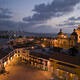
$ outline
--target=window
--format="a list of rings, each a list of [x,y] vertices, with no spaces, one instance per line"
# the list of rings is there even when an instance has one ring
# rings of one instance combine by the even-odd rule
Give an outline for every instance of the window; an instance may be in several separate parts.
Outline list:
[[[47,66],[47,61],[45,61],[45,66]]]
[[[66,45],[66,41],[64,41],[64,45]]]
[[[20,51],[17,52],[20,53]]]
[[[17,53],[16,49],[15,52],[16,53]]]
[[[42,61],[43,63],[43,60],[41,59],[37,59],[39,60],[39,64],[42,64],[43,65]]]

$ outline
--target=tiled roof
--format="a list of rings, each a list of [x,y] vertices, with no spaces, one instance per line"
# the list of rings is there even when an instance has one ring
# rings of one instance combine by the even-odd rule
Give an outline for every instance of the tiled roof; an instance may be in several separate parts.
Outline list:
[[[65,54],[59,53],[53,53],[50,57],[53,59],[65,62],[77,65],[80,65],[80,56],[73,56],[67,55],[64,53]]]
[[[33,50],[35,51],[31,51],[30,54],[31,55],[42,58],[47,59],[49,59],[50,55],[37,51]]]
[[[57,60],[64,62],[70,63],[71,64],[80,65],[80,56],[71,56],[67,54],[58,52],[51,52],[47,51],[49,52],[44,51],[37,49],[39,50],[34,50],[30,52],[30,54],[35,56],[40,57],[47,59],[51,58]]]
[[[1,49],[0,50],[0,59],[1,59],[7,55],[8,55],[8,53]]]

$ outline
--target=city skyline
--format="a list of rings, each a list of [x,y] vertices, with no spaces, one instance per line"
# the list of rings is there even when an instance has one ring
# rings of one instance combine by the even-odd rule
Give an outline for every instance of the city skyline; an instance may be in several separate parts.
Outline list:
[[[0,0],[0,30],[22,30],[30,32],[35,32],[44,33],[42,32],[51,33],[57,33],[61,27],[63,30],[63,32],[67,32],[68,33],[72,32],[73,29],[78,27],[78,26],[80,23],[80,15],[79,17],[80,9],[80,0],[33,0],[35,1],[31,0],[13,0],[15,1],[9,0]]]

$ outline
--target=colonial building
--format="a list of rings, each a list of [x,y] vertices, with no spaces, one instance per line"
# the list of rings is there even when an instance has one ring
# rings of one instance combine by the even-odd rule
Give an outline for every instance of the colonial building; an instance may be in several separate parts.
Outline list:
[[[21,45],[16,44],[18,45],[12,46],[15,48],[13,49],[8,48],[4,50],[7,52],[3,52],[3,49],[0,49],[0,71],[15,57],[19,57],[28,64],[33,65],[33,66],[42,70],[48,71],[53,73],[57,76],[63,80],[80,80],[80,55],[76,56],[71,56],[65,53],[63,53],[59,50],[63,50],[62,48],[66,49],[69,48],[73,47],[74,46],[78,43],[80,43],[80,38],[79,34],[80,36],[79,30],[80,32],[80,28],[79,26],[77,30],[74,29],[71,35],[70,36],[69,38],[68,35],[69,34],[64,34],[60,28],[60,32],[57,34],[57,38],[55,39],[50,39],[50,46],[54,47],[53,51],[52,52],[50,48],[45,48],[33,49],[35,48],[31,49],[27,49],[26,47],[27,46],[23,44],[26,39],[22,39],[24,40],[20,39],[16,40],[15,42],[19,43],[23,42],[22,43]],[[46,39],[45,40],[46,42]]]
[[[60,52],[52,51],[48,48],[41,49],[37,49],[29,50],[25,48],[27,47],[22,47],[18,48],[17,46],[17,48],[13,50],[14,51],[8,49],[7,51],[6,49],[7,54],[4,53],[6,55],[3,55],[0,53],[1,54],[0,57],[0,69],[1,69],[7,65],[8,63],[9,65],[10,59],[11,61],[14,57],[18,57],[22,58],[22,61],[24,61],[28,64],[33,65],[33,66],[42,70],[48,71],[53,73],[60,78],[64,79],[65,80],[80,80],[80,56],[74,56],[66,55],[64,52],[64,54]],[[8,51],[10,52],[7,52]],[[1,56],[2,55],[2,58]]]
[[[53,69],[53,73],[60,77],[61,78],[63,79],[61,80],[80,80],[80,75],[79,77],[80,73],[80,64],[79,59],[80,61],[80,56],[76,56],[74,57],[67,55],[59,53],[54,53],[53,56],[52,54],[50,59],[49,59],[51,64],[53,64],[53,67],[50,67],[51,72]]]
[[[69,38],[68,35],[68,34],[63,33],[61,28],[60,31],[57,35],[57,38],[55,39],[51,39],[50,42],[50,46],[54,47],[58,47],[66,49],[70,48],[74,46],[78,43],[80,43],[80,27],[79,25],[78,29],[75,30],[75,28],[70,36]]]
[[[76,30],[76,32],[78,36],[78,43],[80,43],[80,24]]]
[[[26,63],[31,65],[42,70],[47,71],[48,71],[54,74],[63,80],[80,80],[80,56],[73,56],[75,57],[61,53],[55,51],[51,52],[52,51],[48,49],[50,48],[44,49],[46,50],[41,49],[37,49],[31,50],[32,51],[25,49],[27,48],[18,48],[15,50],[15,54],[17,57],[21,57],[23,62],[24,60]]]
[[[0,48],[0,72],[4,69],[6,65],[10,63],[10,62],[13,58],[15,54],[14,55],[14,50],[10,48],[5,48],[7,49],[2,48],[1,50]]]

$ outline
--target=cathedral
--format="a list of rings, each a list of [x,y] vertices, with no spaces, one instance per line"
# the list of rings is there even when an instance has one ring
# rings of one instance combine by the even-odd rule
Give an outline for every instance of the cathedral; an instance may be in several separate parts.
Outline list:
[[[57,38],[55,39],[50,40],[50,43],[52,47],[58,47],[66,49],[70,48],[74,46],[78,43],[80,43],[80,24],[77,29],[74,29],[72,33],[71,33],[69,38],[68,34],[63,33],[61,28],[58,34],[57,33]]]
[[[80,24],[76,30],[76,32],[78,36],[78,43],[80,43]]]

